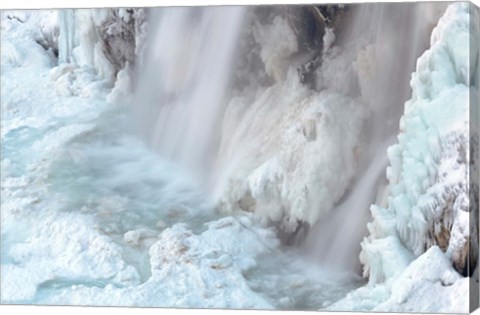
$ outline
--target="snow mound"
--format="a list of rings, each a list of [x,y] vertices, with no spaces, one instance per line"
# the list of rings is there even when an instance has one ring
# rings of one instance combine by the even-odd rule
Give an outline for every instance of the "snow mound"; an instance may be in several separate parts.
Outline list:
[[[111,279],[119,285],[123,285],[138,282],[139,277],[134,268],[125,264],[120,247],[112,242],[109,238],[99,233],[93,221],[80,215],[66,213],[62,215],[52,215],[46,220],[41,221],[43,225],[37,229],[35,234],[22,243],[13,245],[7,254],[13,263],[5,265],[6,270],[2,269],[2,301],[15,303],[34,298],[37,287],[46,286],[50,282],[61,282],[61,279],[81,279],[86,282]],[[19,287],[18,277],[25,279]],[[24,284],[28,290],[23,289]],[[130,274],[127,278],[126,273]]]
[[[452,268],[450,261],[437,245],[432,247],[410,264],[392,286],[391,291],[391,295],[388,300],[378,306],[374,310],[385,312],[429,312],[468,313],[468,304],[465,300],[469,295],[469,279],[461,276]],[[429,299],[425,296],[431,296],[435,299],[435,303]]]
[[[396,274],[395,281],[388,284],[367,285],[351,292],[344,298],[328,307],[327,310],[342,311],[348,311],[354,309],[358,311],[398,312],[455,313],[468,313],[469,278],[464,278],[454,270],[449,259],[438,246],[433,246],[409,265]]]

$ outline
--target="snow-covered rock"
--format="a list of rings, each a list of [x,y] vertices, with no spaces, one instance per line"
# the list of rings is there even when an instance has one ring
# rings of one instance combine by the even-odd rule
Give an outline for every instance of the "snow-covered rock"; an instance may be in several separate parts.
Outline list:
[[[409,265],[401,275],[393,284],[391,290],[391,295],[388,300],[377,306],[375,310],[386,312],[438,312],[461,313],[468,313],[468,304],[466,300],[469,296],[469,279],[461,276],[453,269],[450,261],[438,246],[432,246],[428,250]]]
[[[228,213],[240,210],[252,211],[261,218],[276,223],[288,234],[297,231],[299,222],[314,223],[323,215],[332,209],[348,187],[355,172],[356,160],[356,147],[359,142],[360,129],[367,113],[363,105],[348,97],[326,91],[318,93],[301,84],[295,70],[289,72],[287,79],[264,90],[252,104],[245,98],[234,98],[228,106],[225,114],[219,165],[227,165],[223,177],[218,186],[219,209]],[[237,126],[235,130],[227,130],[230,125]]]

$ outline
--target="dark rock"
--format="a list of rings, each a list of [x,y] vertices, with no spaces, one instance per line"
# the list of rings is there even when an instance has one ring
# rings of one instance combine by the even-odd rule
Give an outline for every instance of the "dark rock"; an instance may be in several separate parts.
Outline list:
[[[310,228],[310,223],[303,221],[296,221],[295,228],[293,229],[286,228],[284,222],[276,224],[277,230],[277,235],[281,242],[285,245],[291,246],[301,244],[306,238],[309,232]],[[289,221],[289,217],[284,217],[285,221]],[[291,222],[287,225],[291,226]]]

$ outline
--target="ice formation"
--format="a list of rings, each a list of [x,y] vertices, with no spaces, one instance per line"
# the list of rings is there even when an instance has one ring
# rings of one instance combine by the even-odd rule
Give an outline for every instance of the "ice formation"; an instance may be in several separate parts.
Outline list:
[[[72,9],[58,10],[58,18],[59,34],[58,38],[59,54],[59,63],[70,63],[95,69],[101,78],[112,84],[114,83],[118,72],[126,67],[127,63],[133,64],[139,58],[145,35],[145,18],[143,9],[98,9],[94,10],[84,9],[78,10]]]
[[[382,269],[382,258],[378,257],[377,241],[398,238],[403,245],[417,257],[433,245],[438,245],[454,263],[459,272],[468,273],[468,255],[474,258],[478,247],[474,242],[475,236],[470,237],[469,232],[478,233],[468,227],[470,213],[468,173],[469,169],[468,139],[469,127],[469,92],[474,83],[469,79],[469,36],[478,36],[478,33],[469,33],[470,8],[468,4],[451,5],[432,33],[431,48],[421,56],[411,82],[413,93],[412,98],[405,104],[405,113],[400,122],[399,143],[388,149],[390,164],[387,170],[388,185],[388,209],[373,205],[371,209],[374,220],[369,226],[370,236],[364,243],[362,256],[371,282],[383,281],[389,278],[390,273]],[[471,253],[468,253],[468,245],[471,241]],[[476,69],[470,68],[471,73],[475,73]]]
[[[475,189],[474,185],[470,186],[468,173],[470,164],[469,145],[469,96],[476,97],[476,80],[469,76],[477,72],[478,62],[470,63],[470,60],[478,60],[478,24],[471,27],[470,23],[478,23],[478,13],[469,4],[459,3],[449,7],[432,33],[431,46],[419,59],[411,81],[413,96],[405,105],[405,112],[400,122],[400,132],[397,144],[390,147],[388,151],[390,165],[387,170],[388,186],[388,206],[371,205],[373,220],[368,226],[370,234],[362,243],[361,259],[364,265],[364,275],[369,278],[369,286],[387,292],[386,301],[373,309],[384,311],[435,311],[468,312],[469,281],[476,280],[458,275],[472,276],[478,254],[478,233],[475,207],[478,203],[478,195],[469,195],[470,189]],[[422,292],[435,292],[435,300],[440,301],[434,308],[419,297]],[[363,288],[350,294],[342,303],[349,303],[357,298],[369,296]]]

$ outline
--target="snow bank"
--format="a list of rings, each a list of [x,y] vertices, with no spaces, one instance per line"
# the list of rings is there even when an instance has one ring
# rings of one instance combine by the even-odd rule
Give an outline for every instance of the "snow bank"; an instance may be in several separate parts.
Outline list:
[[[1,68],[2,73],[8,72],[11,68],[30,67],[37,69],[45,67],[50,67],[56,63],[56,58],[55,53],[59,51],[55,46],[55,36],[58,32],[58,29],[55,11],[42,11],[42,14],[37,14],[33,11],[7,11],[1,10],[1,29],[2,33],[1,42],[2,51]],[[11,41],[9,35],[18,29],[22,29],[19,34],[23,40],[21,41]],[[41,27],[35,27],[35,25],[41,25]],[[36,45],[31,44],[32,40]],[[21,27],[26,25],[31,27]]]
[[[109,284],[104,286],[86,284],[60,289],[58,293],[40,301],[42,303],[84,305],[101,305],[189,307],[269,309],[274,307],[251,290],[242,274],[255,266],[255,257],[262,253],[274,250],[278,243],[273,232],[256,226],[248,215],[239,218],[229,217],[207,224],[207,231],[197,235],[184,224],[177,224],[163,231],[149,250],[151,270],[151,277],[143,284],[123,288]],[[242,240],[240,247],[237,240]]]
[[[450,261],[444,254],[439,247],[433,246],[409,265],[401,275],[393,284],[391,290],[391,295],[388,300],[377,306],[375,310],[386,312],[437,312],[468,313],[468,304],[466,300],[469,296],[469,279],[461,276],[453,269]],[[434,299],[434,303],[431,299],[425,297],[430,297]]]
[[[45,286],[49,282],[60,281],[64,279],[81,279],[85,282],[93,282],[113,278],[112,281],[118,285],[124,285],[138,282],[139,277],[135,269],[123,261],[121,248],[110,239],[98,232],[98,228],[92,220],[81,215],[68,214],[52,215],[46,219],[40,220],[41,226],[33,230],[35,234],[28,238],[26,242],[11,246],[7,254],[12,263],[2,266],[2,301],[9,302],[20,302],[34,299],[38,287]],[[18,278],[24,279],[19,287]]]

